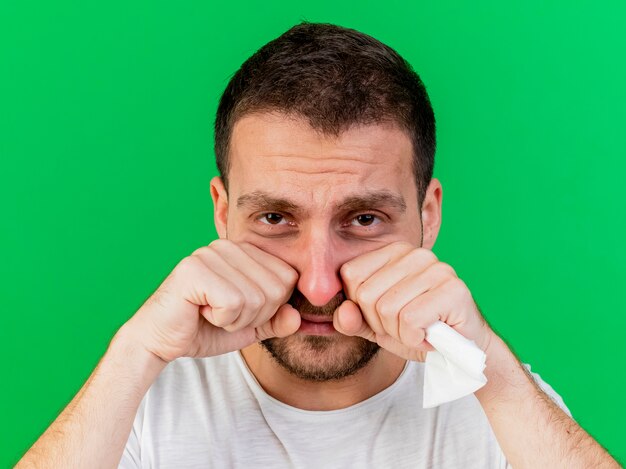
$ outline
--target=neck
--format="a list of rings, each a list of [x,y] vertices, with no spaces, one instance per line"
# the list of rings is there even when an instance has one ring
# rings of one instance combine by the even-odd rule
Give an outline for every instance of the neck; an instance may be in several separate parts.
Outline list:
[[[396,381],[404,368],[406,361],[381,348],[376,355],[369,363],[354,374],[342,379],[323,382],[314,382],[301,379],[290,373],[277,363],[259,344],[255,343],[241,350],[244,361],[263,389],[271,396],[288,405],[305,410],[335,410],[348,407],[363,401],[375,395],[388,387]]]

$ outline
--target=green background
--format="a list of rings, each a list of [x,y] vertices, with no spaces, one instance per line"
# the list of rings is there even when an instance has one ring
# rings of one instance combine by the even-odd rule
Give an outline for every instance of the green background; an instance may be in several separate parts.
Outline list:
[[[12,465],[58,414],[89,375],[117,328],[134,312],[180,259],[215,237],[208,182],[216,172],[212,156],[212,125],[218,99],[231,74],[257,48],[301,20],[331,22],[366,32],[395,48],[412,63],[427,85],[438,119],[437,175],[444,185],[444,224],[434,251],[466,281],[490,322],[525,361],[562,395],[577,420],[619,459],[626,460],[624,396],[626,241],[625,155],[626,9],[624,2],[358,2],[318,1],[298,6],[290,2],[214,4],[204,1],[22,2],[7,0],[0,3],[0,48],[1,354],[3,365],[0,466]]]

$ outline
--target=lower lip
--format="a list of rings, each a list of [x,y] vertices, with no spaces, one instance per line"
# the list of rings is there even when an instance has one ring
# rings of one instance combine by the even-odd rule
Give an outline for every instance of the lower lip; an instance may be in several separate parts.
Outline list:
[[[297,332],[303,333],[309,335],[330,335],[336,333],[335,329],[332,322],[314,322],[306,320],[302,318],[300,327]]]

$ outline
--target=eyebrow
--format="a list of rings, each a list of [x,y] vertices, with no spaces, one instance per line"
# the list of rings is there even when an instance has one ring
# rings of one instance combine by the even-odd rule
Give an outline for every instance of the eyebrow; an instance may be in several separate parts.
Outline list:
[[[406,210],[406,202],[402,196],[386,190],[379,191],[370,191],[360,194],[348,197],[338,204],[336,205],[339,209],[351,212],[366,210],[374,208],[391,208],[403,214]]]
[[[352,212],[384,207],[393,209],[401,213],[406,212],[406,202],[402,196],[386,190],[381,190],[377,191],[367,191],[365,193],[349,196],[335,205],[338,210]],[[280,212],[302,212],[302,208],[292,201],[286,198],[278,197],[266,192],[260,191],[255,191],[248,194],[244,194],[237,199],[237,207],[252,210],[274,210]]]
[[[288,212],[298,211],[299,209],[298,205],[287,199],[276,197],[268,193],[260,191],[255,191],[248,194],[244,194],[237,199],[237,208],[246,208],[250,210],[272,210]]]

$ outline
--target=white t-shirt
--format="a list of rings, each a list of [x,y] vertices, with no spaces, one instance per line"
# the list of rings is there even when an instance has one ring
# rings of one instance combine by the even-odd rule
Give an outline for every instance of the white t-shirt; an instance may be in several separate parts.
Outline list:
[[[261,468],[268,469],[289,467],[322,469],[335,468],[510,468],[497,442],[482,408],[474,395],[431,409],[422,409],[423,363],[408,362],[401,375],[391,386],[367,400],[347,408],[331,411],[308,411],[289,406],[269,396],[256,380],[238,351],[216,357],[201,359],[181,358],[167,365],[141,402],[119,468]],[[560,397],[533,372],[539,385],[569,414]]]

